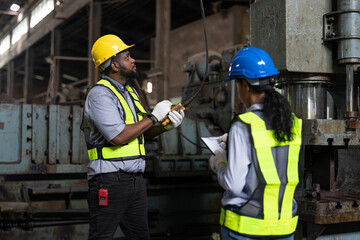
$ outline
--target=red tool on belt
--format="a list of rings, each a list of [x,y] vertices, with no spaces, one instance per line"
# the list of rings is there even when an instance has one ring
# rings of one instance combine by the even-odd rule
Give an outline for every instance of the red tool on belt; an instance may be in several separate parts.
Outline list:
[[[107,206],[108,204],[108,189],[107,189],[102,188],[98,190],[98,205],[101,206]]]

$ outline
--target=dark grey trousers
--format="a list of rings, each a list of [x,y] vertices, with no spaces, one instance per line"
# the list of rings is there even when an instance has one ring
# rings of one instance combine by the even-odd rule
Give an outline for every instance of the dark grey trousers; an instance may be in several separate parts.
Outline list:
[[[125,235],[126,239],[147,240],[150,238],[149,233],[147,211],[147,205],[146,184],[141,173],[133,173],[135,174],[120,172],[108,173],[96,176],[88,181],[89,190],[88,195],[88,203],[90,214],[90,227],[89,240],[112,240],[118,226],[119,226]],[[103,189],[104,188],[108,189],[108,205],[104,207],[98,205],[98,190],[101,184]]]

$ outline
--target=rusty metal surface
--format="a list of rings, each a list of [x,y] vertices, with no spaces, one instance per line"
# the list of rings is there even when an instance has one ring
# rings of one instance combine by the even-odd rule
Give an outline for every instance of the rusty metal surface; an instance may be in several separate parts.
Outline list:
[[[29,210],[29,203],[21,202],[0,202],[0,212],[24,212]]]
[[[352,121],[350,125],[348,121],[344,120],[324,120],[318,119],[316,120],[303,120],[304,137],[306,145],[327,146],[358,146],[360,139],[360,121]],[[351,126],[351,128],[348,127]]]
[[[327,224],[340,223],[360,221],[360,193],[340,192],[328,192],[320,191],[317,197],[313,198],[313,197],[304,198],[301,202],[300,207],[300,218],[301,220],[317,224]]]
[[[356,147],[350,147],[347,149],[340,149],[338,152],[338,162],[336,180],[336,188],[345,190],[355,192],[355,191],[360,193],[360,161],[359,163],[360,155],[360,146]]]
[[[0,122],[2,126],[0,129],[0,148],[2,155],[0,162],[0,174],[51,173],[62,173],[83,172],[87,171],[86,166],[88,162],[88,158],[83,134],[80,129],[82,109],[78,106],[67,106],[53,105],[49,106],[32,104],[15,105],[11,104],[0,104]]]
[[[331,73],[335,71],[333,64],[332,51],[322,44],[322,33],[323,29],[322,16],[332,10],[332,5],[331,1],[296,0],[279,0],[275,1],[257,1],[251,5],[251,28],[251,45],[266,50],[271,56],[279,70],[285,70],[292,72]]]
[[[67,194],[80,192],[85,193],[87,193],[88,189],[87,185],[81,186],[68,186],[62,187],[60,184],[59,186],[43,188],[38,187],[30,188],[29,189],[30,193],[34,195],[43,194]]]
[[[36,231],[24,231],[19,228],[14,228],[10,231],[4,231],[0,232],[0,239],[52,239],[61,240],[65,239],[78,240],[82,240],[87,239],[87,234],[89,230],[88,223],[84,224],[74,224],[66,226],[49,227],[43,228],[36,228]]]

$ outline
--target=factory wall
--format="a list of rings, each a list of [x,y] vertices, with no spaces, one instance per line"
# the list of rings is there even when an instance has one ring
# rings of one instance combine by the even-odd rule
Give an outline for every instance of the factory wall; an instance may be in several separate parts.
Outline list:
[[[176,99],[175,102],[181,97],[182,89],[187,83],[187,75],[182,71],[182,67],[189,57],[201,52],[205,52],[205,44],[203,26],[202,20],[199,20],[183,26],[171,31],[170,36],[170,69],[169,92],[170,99]],[[206,17],[206,26],[208,45],[208,49],[219,53],[237,44],[246,44],[249,42],[250,30],[250,24],[249,7],[235,6],[225,11],[222,11]],[[154,101],[155,94],[149,94],[150,102]],[[151,52],[154,52],[153,47]]]

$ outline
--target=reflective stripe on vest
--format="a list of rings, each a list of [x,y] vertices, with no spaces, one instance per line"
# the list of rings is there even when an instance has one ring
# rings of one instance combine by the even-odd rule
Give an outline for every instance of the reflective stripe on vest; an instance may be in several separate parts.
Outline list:
[[[265,122],[253,112],[249,112],[244,114],[240,114],[239,118],[244,122],[251,125],[251,135],[252,135],[259,165],[262,174],[266,182],[263,195],[263,209],[264,219],[255,218],[246,216],[239,215],[229,210],[221,209],[220,224],[234,231],[244,234],[258,236],[285,235],[291,234],[295,231],[297,224],[298,216],[292,217],[292,205],[295,189],[299,181],[298,170],[298,165],[301,143],[302,121],[294,116],[294,125],[293,130],[294,136],[292,141],[283,142],[279,143],[273,136],[273,130],[266,130]],[[285,146],[289,145],[288,155],[287,174],[287,180],[282,201],[279,220],[279,201],[280,181],[272,154],[271,147]]]
[[[100,147],[93,148],[88,150],[89,159],[90,161],[98,159],[111,160],[115,161],[118,160],[126,160],[135,159],[145,155],[144,139],[143,135],[140,136],[120,146]],[[125,113],[125,124],[135,124],[136,120],[128,104],[124,98],[109,81],[102,79],[96,84],[102,85],[108,88],[116,95],[120,102],[122,106]],[[137,118],[139,122],[143,119],[142,115],[146,113],[146,112],[142,105],[141,105],[138,97],[135,93],[133,89],[129,86],[128,90],[132,99],[134,100],[135,107],[137,114]],[[138,141],[142,138],[142,142]]]

